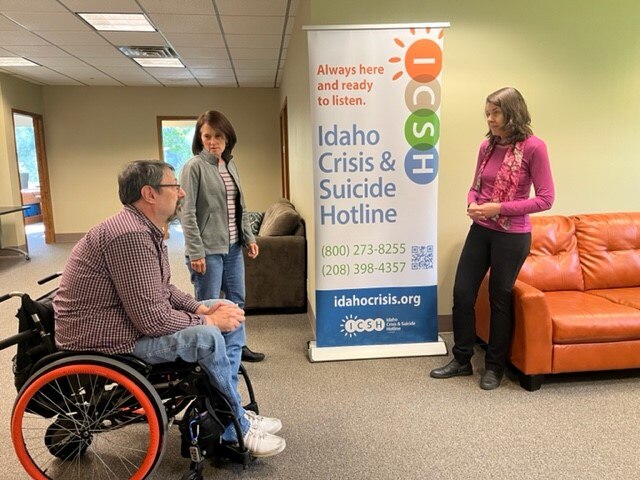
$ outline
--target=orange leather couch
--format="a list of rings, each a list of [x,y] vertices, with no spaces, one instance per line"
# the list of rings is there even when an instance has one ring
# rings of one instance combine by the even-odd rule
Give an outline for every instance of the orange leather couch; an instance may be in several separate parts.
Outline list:
[[[640,368],[640,212],[632,213],[590,214],[570,216],[532,216],[532,247],[514,287],[514,307],[515,323],[509,358],[510,363],[521,372],[520,385],[530,391],[539,389],[545,375],[558,373],[635,368]],[[488,341],[489,329],[489,307],[487,279],[484,280],[476,304],[476,332],[481,341]]]

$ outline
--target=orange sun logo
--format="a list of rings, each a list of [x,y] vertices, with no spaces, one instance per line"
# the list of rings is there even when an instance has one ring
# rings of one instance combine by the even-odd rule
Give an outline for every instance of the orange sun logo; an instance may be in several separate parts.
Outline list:
[[[405,70],[412,79],[422,83],[427,83],[438,77],[442,68],[442,49],[435,41],[426,38],[416,40],[410,44],[406,51],[404,58]],[[432,34],[430,28],[426,28],[427,35],[435,35],[437,31],[437,38],[440,39],[444,36],[444,29],[435,30]],[[398,63],[402,61],[402,57],[393,57],[389,59],[389,63]],[[405,48],[405,43],[398,38],[394,38],[394,42],[402,48]],[[402,76],[404,72],[400,69],[391,79],[396,80]],[[410,29],[411,35],[416,35],[415,29]]]

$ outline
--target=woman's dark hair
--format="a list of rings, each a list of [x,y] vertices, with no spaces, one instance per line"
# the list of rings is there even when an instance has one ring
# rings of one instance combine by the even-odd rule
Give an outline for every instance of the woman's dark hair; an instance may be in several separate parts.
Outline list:
[[[504,128],[508,134],[507,143],[513,143],[520,142],[531,136],[533,132],[530,126],[531,120],[525,100],[519,91],[512,87],[504,87],[494,92],[487,96],[486,101],[500,108],[504,116],[505,123]],[[496,141],[490,130],[485,134],[492,144]]]
[[[156,160],[137,160],[127,164],[118,175],[119,195],[120,200],[123,205],[133,204],[141,198],[141,190],[145,185],[149,185],[155,188],[162,183],[164,172],[168,169],[174,171],[174,167],[167,163]]]
[[[231,153],[237,141],[235,130],[227,118],[220,112],[211,110],[202,114],[197,121],[192,144],[192,151],[193,155],[197,155],[203,150],[203,144],[201,138],[201,127],[206,124],[213,128],[218,132],[224,134],[226,142],[226,147],[222,154],[222,158],[228,162],[232,157]]]

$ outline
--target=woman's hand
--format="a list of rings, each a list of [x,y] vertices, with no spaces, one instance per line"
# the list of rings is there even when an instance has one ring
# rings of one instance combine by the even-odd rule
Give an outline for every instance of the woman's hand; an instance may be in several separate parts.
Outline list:
[[[201,259],[191,260],[190,263],[191,269],[195,272],[200,274],[204,274],[206,271],[206,262],[205,258],[199,258]]]
[[[252,243],[248,245],[248,256],[253,259],[254,259],[258,256],[259,252],[259,248],[257,244],[258,243]]]
[[[476,220],[485,220],[493,217],[500,214],[500,203],[491,202],[479,205],[474,202],[468,206],[467,210],[467,214],[471,219]]]

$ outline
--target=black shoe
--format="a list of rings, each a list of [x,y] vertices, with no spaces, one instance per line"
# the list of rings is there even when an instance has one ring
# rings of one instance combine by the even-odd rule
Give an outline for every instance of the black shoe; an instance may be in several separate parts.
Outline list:
[[[454,359],[446,365],[442,367],[435,369],[430,372],[430,376],[434,378],[444,379],[449,378],[456,376],[469,376],[473,374],[472,366],[470,362],[463,364],[459,363],[456,359]]]
[[[265,354],[257,352],[252,352],[246,345],[242,347],[242,351],[241,360],[247,362],[259,362],[265,359]]]
[[[499,387],[504,373],[491,370],[486,370],[484,374],[482,375],[480,383],[480,387],[484,390],[490,390],[495,389]]]

